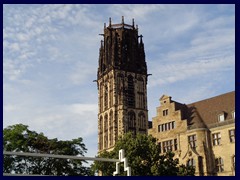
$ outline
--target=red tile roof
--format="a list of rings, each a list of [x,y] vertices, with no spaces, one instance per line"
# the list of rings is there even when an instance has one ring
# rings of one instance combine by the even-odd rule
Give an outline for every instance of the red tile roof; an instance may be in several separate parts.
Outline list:
[[[217,126],[226,124],[235,121],[233,118],[232,113],[235,112],[235,91],[234,91],[227,93],[207,99],[192,103],[187,105],[188,108],[187,113],[187,117],[188,121],[188,125],[190,129],[197,128],[201,128]],[[218,120],[220,114],[224,114],[225,116],[225,121],[223,122],[219,122],[219,118]]]

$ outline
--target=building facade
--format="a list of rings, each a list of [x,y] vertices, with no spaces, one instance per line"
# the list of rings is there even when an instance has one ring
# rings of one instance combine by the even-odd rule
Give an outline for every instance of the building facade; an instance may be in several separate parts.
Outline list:
[[[180,164],[192,165],[195,166],[196,171],[196,175],[203,176],[231,176],[235,175],[235,91],[228,93],[186,105],[172,100],[170,96],[164,95],[160,98],[160,105],[157,109],[157,115],[152,120],[152,128],[148,130],[148,134],[158,139],[159,146],[162,154],[169,150],[175,152],[175,157],[179,159]]]
[[[147,133],[148,125],[147,96],[147,67],[145,59],[144,44],[143,45],[142,35],[138,35],[138,27],[134,23],[134,18],[131,25],[124,23],[124,19],[122,16],[122,22],[119,24],[112,24],[110,17],[109,21],[109,25],[104,24],[104,33],[102,34],[103,38],[99,51],[99,63],[97,76],[98,96],[98,104],[99,108],[98,117],[98,153],[104,150],[110,150],[113,148],[118,137],[131,130],[134,134],[139,133]]]

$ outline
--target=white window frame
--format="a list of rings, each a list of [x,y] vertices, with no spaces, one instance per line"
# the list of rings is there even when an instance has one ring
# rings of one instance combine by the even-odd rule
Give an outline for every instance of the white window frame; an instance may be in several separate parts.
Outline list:
[[[219,120],[218,118],[219,122],[224,122],[225,121],[225,117],[224,113],[219,115]]]
[[[192,159],[188,159],[187,163],[187,167],[188,166],[196,167],[196,163],[195,159],[191,158]]]
[[[224,163],[223,158],[219,157],[220,158],[216,158],[215,161],[216,165],[215,163],[216,167],[216,170],[219,174],[219,172],[223,172],[224,170]]]
[[[190,143],[191,148],[196,149],[197,145],[197,138],[196,134],[191,134],[193,135],[189,135],[188,138],[188,143]]]
[[[229,138],[231,143],[235,143],[235,129],[231,129],[230,131],[229,129]]]
[[[221,133],[219,132],[217,133],[213,133],[212,136],[212,140],[213,146],[216,146],[221,145]]]

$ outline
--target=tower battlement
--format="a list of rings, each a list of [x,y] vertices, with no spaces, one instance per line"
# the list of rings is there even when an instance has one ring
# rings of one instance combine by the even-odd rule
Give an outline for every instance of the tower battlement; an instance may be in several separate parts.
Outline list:
[[[122,23],[116,24],[112,24],[112,21],[110,17],[109,19],[109,23],[108,27],[106,27],[106,23],[104,23],[104,29],[108,28],[117,29],[122,28],[135,30],[139,29],[138,28],[137,24],[135,29],[135,26],[134,19],[132,19],[132,25],[126,24],[124,22],[124,16],[122,16]]]
[[[125,24],[122,18],[122,23],[118,24],[111,24],[111,17],[109,20],[109,26],[104,25],[104,34],[99,34],[103,36],[103,41],[102,39],[99,51],[99,61],[98,76],[101,76],[107,73],[113,69],[117,69],[142,74],[147,74],[147,68],[145,58],[144,44],[142,39],[143,35],[138,35],[138,29],[136,29],[134,23],[134,19],[132,25]]]

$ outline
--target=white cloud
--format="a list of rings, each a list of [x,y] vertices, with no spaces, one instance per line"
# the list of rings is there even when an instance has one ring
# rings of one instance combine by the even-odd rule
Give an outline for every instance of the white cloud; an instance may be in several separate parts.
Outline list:
[[[85,81],[90,79],[88,78],[94,74],[96,74],[96,68],[95,68],[90,65],[88,64],[82,63],[78,63],[75,68],[74,68],[72,72],[70,72],[69,79],[73,84],[78,85],[85,84],[83,83],[87,82]],[[93,69],[93,68],[94,68],[94,72]]]
[[[31,58],[32,57],[37,53],[33,52],[24,52],[24,51],[19,55],[19,59],[26,60],[30,60]],[[26,67],[26,63],[23,62],[21,67]]]
[[[4,111],[8,113],[10,113],[16,111],[18,108],[18,106],[10,104],[6,105],[3,107],[3,109]]]
[[[206,76],[210,78],[211,77],[213,72],[219,72],[227,70],[233,67],[235,63],[235,61],[234,56],[230,56],[226,57],[217,57],[213,59],[205,60],[194,61],[190,62],[190,61],[185,62],[183,61],[172,64],[170,61],[168,65],[160,66],[162,67],[158,67],[155,62],[152,66],[155,68],[152,68],[151,72],[153,72],[153,76],[150,78],[152,79],[149,83],[149,87],[159,85],[167,84],[185,80],[194,79],[199,77],[200,76]]]
[[[9,48],[13,51],[19,51],[20,49],[19,44],[17,43],[12,43]]]
[[[204,86],[201,86],[197,88],[189,88],[192,90],[188,90],[188,93],[184,96],[180,97],[176,97],[179,101],[180,102],[188,104],[199,101],[200,100],[202,100],[208,98],[213,97],[216,92],[215,91],[213,88],[208,88],[211,87],[213,84],[206,83]]]
[[[11,80],[15,80],[17,78],[21,71],[19,69],[15,68],[15,64],[13,60],[9,59],[8,59],[4,61],[3,62],[3,78],[6,78],[6,76]]]
[[[20,34],[16,34],[17,39],[20,41],[26,41],[30,40],[31,36],[30,38],[30,34],[24,33],[18,33]]]
[[[215,19],[208,20],[204,23],[202,24],[203,26],[203,28],[207,29],[211,29],[216,30],[216,28],[220,28],[221,29],[222,27],[226,27],[230,26],[231,27],[235,22],[235,16],[222,16],[218,17],[213,18]]]
[[[13,120],[15,119],[15,121],[10,121],[8,122],[4,121],[4,127],[12,124],[9,123],[22,123],[27,125],[31,128],[39,132],[42,132],[50,138],[54,138],[58,137],[59,139],[63,139],[65,140],[80,137],[86,138],[86,139],[96,133],[97,127],[97,104],[76,104],[49,106],[46,104],[42,104],[38,107],[31,107],[31,104],[26,104],[25,102],[25,107],[21,107],[14,105],[10,104],[4,105],[4,113],[12,113],[16,115],[19,115],[20,119],[16,119],[16,116],[12,115],[8,115],[8,119]],[[28,113],[26,113],[26,109],[29,109]]]
[[[95,104],[73,104],[69,106],[68,109],[69,111],[74,113],[77,114],[83,114],[93,111],[93,112],[97,112],[98,108],[97,110],[97,105]]]
[[[138,19],[143,21],[147,20],[148,15],[161,10],[165,9],[165,5],[155,4],[114,4],[110,6],[109,5],[108,9],[111,15],[112,14],[114,17],[118,17],[118,19],[113,19],[115,23],[120,22],[121,22],[121,17],[124,16],[125,16],[126,20],[127,23],[131,22],[132,18]]]

